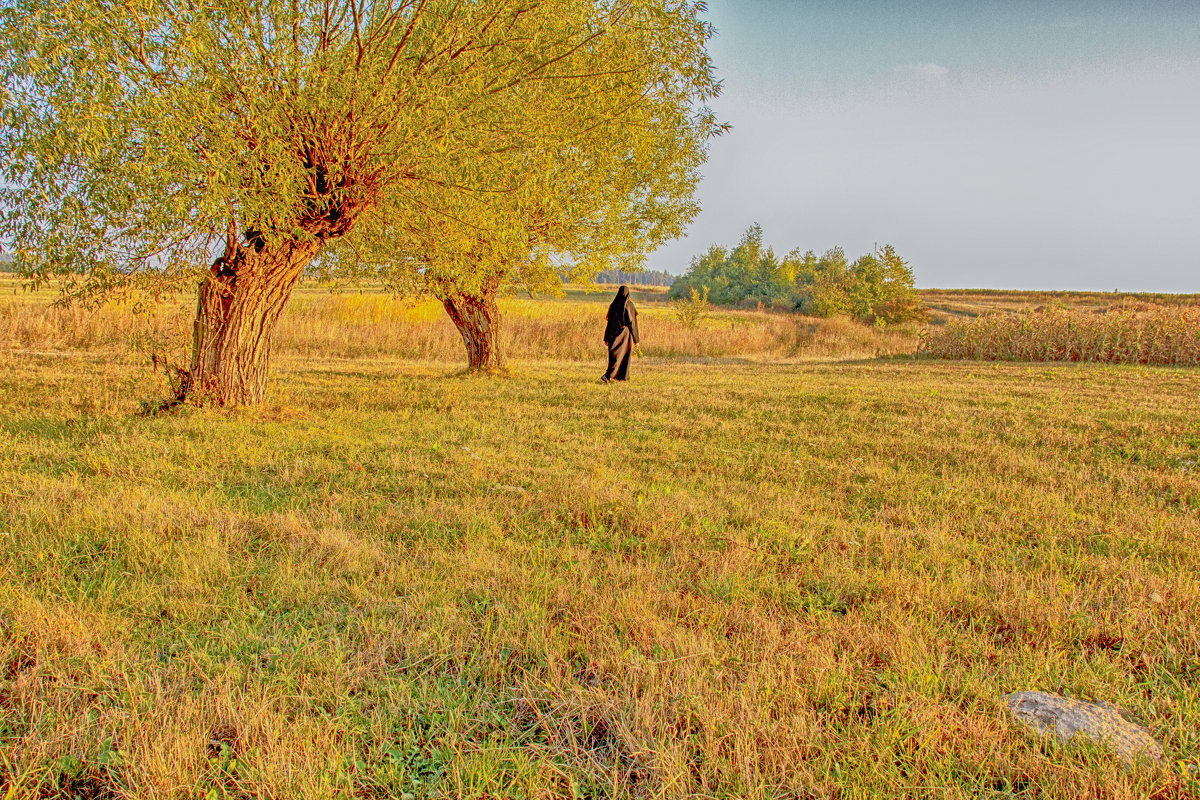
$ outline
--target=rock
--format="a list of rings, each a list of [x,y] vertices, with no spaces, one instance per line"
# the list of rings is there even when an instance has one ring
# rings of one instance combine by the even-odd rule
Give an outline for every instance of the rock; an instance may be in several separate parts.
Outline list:
[[[1141,758],[1159,762],[1163,756],[1162,747],[1147,729],[1133,722],[1125,712],[1113,705],[1106,703],[1089,703],[1044,692],[1034,691],[1018,691],[1005,697],[1007,706],[1019,722],[1041,734],[1051,733],[1064,743],[1069,742],[1077,735],[1115,751],[1122,761],[1129,765]]]

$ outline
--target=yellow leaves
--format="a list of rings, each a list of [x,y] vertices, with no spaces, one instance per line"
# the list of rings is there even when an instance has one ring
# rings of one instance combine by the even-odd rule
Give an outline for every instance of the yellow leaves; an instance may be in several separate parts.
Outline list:
[[[123,270],[145,265],[129,253],[158,253],[165,263],[205,266],[213,257],[199,241],[225,228],[232,209],[241,224],[285,237],[308,237],[315,168],[303,145],[318,144],[329,180],[336,182],[355,223],[334,226],[339,235],[354,228],[354,259],[330,259],[338,270],[361,261],[394,262],[394,273],[420,266],[448,279],[479,283],[483,276],[510,276],[517,264],[536,283],[551,281],[556,261],[636,258],[696,213],[692,195],[709,128],[693,120],[692,102],[714,86],[703,31],[689,5],[642,0],[619,11],[594,0],[537,4],[508,0],[481,5],[442,0],[398,7],[312,4],[213,2],[201,9],[181,0],[127,2],[118,15],[102,0],[20,0],[0,23],[0,35],[14,43],[3,61],[29,88],[4,107],[17,132],[15,181],[31,189],[24,227],[2,231],[51,262],[62,253],[77,252],[76,267],[102,262]],[[69,208],[71,196],[88,198],[84,207]],[[120,228],[121,242],[101,232]]]
[[[87,466],[90,471],[95,474],[110,476],[114,474],[113,468],[110,459],[106,456],[101,456],[89,455],[86,461]]]

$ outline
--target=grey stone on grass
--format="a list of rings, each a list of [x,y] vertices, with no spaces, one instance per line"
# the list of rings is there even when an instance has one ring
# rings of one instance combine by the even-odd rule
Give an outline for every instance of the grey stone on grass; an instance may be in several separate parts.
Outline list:
[[[1018,721],[1040,734],[1051,734],[1064,743],[1070,742],[1074,737],[1079,736],[1113,750],[1128,766],[1140,759],[1159,761],[1164,757],[1162,747],[1147,729],[1133,721],[1128,714],[1112,704],[1104,703],[1090,703],[1039,691],[1019,691],[1006,696],[1006,705]]]

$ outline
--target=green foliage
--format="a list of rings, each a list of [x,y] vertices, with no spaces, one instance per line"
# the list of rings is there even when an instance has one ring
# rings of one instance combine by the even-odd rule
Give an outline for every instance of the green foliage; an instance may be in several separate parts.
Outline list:
[[[606,269],[594,274],[593,279],[596,283],[605,284],[623,284],[631,286],[656,286],[669,287],[677,277],[668,272],[660,270],[632,270]]]
[[[785,284],[780,262],[771,248],[764,247],[762,228],[756,224],[749,228],[732,252],[714,244],[706,253],[693,259],[688,273],[672,284],[671,297],[679,299],[688,297],[692,288],[708,287],[713,303],[720,305],[739,305],[771,302],[781,295]]]
[[[175,0],[112,7],[102,0],[15,0],[0,11],[4,108],[1,142],[0,243],[18,253],[25,270],[40,278],[73,276],[76,293],[95,294],[140,274],[191,275],[236,240],[264,248],[295,242],[318,245],[318,271],[330,275],[380,274],[403,281],[415,275],[477,285],[501,275],[532,286],[547,282],[568,259],[586,273],[618,256],[632,257],[677,232],[695,210],[691,194],[707,138],[720,129],[703,103],[718,90],[704,45],[711,32],[694,3],[663,0],[525,2],[517,0],[391,2],[218,0],[201,5]]]
[[[796,310],[809,315],[825,317],[843,315],[874,324],[889,324],[923,317],[924,311],[915,287],[912,270],[890,244],[850,263],[841,247],[832,248],[819,257],[812,251],[802,253],[795,249],[780,261],[770,247],[763,247],[763,231],[757,224],[750,227],[732,252],[715,245],[706,253],[693,259],[688,273],[672,285],[671,298],[683,299],[698,287],[712,287],[711,301],[719,305],[740,305],[761,304]]]
[[[688,299],[676,299],[672,301],[676,317],[683,326],[688,329],[695,329],[710,315],[710,304],[708,298],[709,292],[708,287],[702,287],[702,292],[690,286]]]
[[[597,392],[598,351],[590,363],[530,362],[509,379],[488,384],[448,376],[448,365],[388,358],[282,358],[278,406],[236,414],[201,407],[140,419],[125,387],[142,367],[99,350],[52,355],[0,350],[0,783],[14,800],[55,797],[228,798],[570,798],[718,797],[971,798],[1190,798],[1200,793],[1197,709],[1200,573],[1197,532],[1200,377],[1194,370],[903,361],[779,368],[733,359],[710,364],[651,359],[621,391]],[[1130,769],[1087,748],[1046,746],[998,716],[1005,692],[1048,685],[1067,695],[1107,701],[1129,710],[1162,740],[1169,763]]]

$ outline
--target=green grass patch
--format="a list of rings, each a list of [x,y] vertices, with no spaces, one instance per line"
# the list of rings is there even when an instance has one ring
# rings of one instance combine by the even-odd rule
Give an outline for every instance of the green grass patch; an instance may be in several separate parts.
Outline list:
[[[0,783],[12,797],[590,797],[1143,796],[1198,791],[1185,766],[1200,760],[1200,488],[1195,465],[1200,434],[1200,374],[1179,370],[891,362],[750,365],[639,361],[629,386],[600,386],[594,364],[525,361],[506,379],[455,378],[448,363],[282,359],[267,409],[233,412],[191,409],[140,417],[135,360],[76,355],[0,355]],[[1102,751],[1039,744],[1006,721],[1001,696],[1016,689],[1044,689],[1128,707],[1165,745],[1169,764],[1127,771]]]

